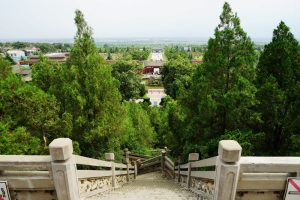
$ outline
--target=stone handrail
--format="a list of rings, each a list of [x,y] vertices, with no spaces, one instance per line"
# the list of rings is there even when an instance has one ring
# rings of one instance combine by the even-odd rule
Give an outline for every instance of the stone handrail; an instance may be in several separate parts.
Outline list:
[[[204,171],[198,170],[204,167],[208,167],[215,166],[216,164],[217,157],[214,157],[202,160],[199,160],[199,154],[197,153],[190,153],[188,158],[189,162],[184,164],[179,165],[174,167],[175,180],[183,186],[189,189],[207,199],[212,199],[213,197],[213,188],[215,177],[216,172],[214,171]]]
[[[205,199],[222,200],[264,199],[282,200],[284,191],[286,189],[287,177],[291,177],[300,176],[300,157],[241,157],[241,153],[242,149],[236,141],[228,140],[224,140],[219,142],[218,156],[202,160],[198,160],[199,155],[195,153],[189,154],[189,162],[181,165],[175,166],[175,180],[189,189],[199,194]],[[207,169],[211,170],[214,165],[215,167],[214,171],[207,171]]]
[[[34,197],[31,199],[53,199],[56,197],[54,193],[55,189],[51,176],[52,176],[51,169],[51,161],[52,161],[50,156],[44,156],[10,155],[0,155],[0,180],[8,182],[9,186],[10,194],[12,199],[21,199],[25,196]]]
[[[101,192],[118,187],[136,177],[136,165],[117,163],[114,162],[114,153],[109,153],[105,154],[106,160],[99,160],[76,155],[73,154],[73,150],[72,141],[67,138],[57,138],[49,144],[50,156],[18,155],[0,155],[0,180],[7,181],[10,193],[12,199],[45,200],[55,199],[62,200],[76,200],[83,199]],[[76,165],[81,165],[97,167],[97,170],[78,170]]]
[[[114,163],[114,153],[106,153],[105,155],[106,161],[94,159],[76,155],[73,155],[75,159],[75,164],[80,165],[91,166],[104,168],[108,168],[110,169],[92,170],[77,170],[77,177],[79,180],[79,184],[80,198],[84,198],[95,195],[95,194],[103,192],[110,189],[119,187],[119,186],[130,181],[131,175],[135,174],[135,167],[130,164]]]
[[[238,176],[238,182],[236,192],[236,196],[239,197],[258,199],[260,198],[269,199],[279,200],[283,199],[283,195],[286,188],[287,178],[290,177],[300,176],[300,157],[241,157],[240,162],[239,160],[240,170]]]
[[[12,199],[26,199],[30,200],[41,199],[76,200],[83,199],[101,192],[118,187],[136,177],[137,173],[137,162],[129,162],[128,152],[126,152],[126,164],[114,162],[114,153],[105,153],[105,160],[94,159],[76,155],[73,154],[73,150],[72,141],[67,138],[60,138],[55,140],[49,145],[50,155],[40,156],[22,155],[18,156],[14,155],[0,155],[0,180],[7,181]],[[219,142],[218,156],[202,160],[199,160],[199,154],[195,153],[189,154],[188,163],[175,165],[172,160],[166,156],[167,148],[162,150],[161,155],[147,160],[141,163],[140,169],[145,170],[153,168],[155,170],[161,170],[164,176],[174,177],[176,181],[193,191],[201,195],[204,199],[222,200],[267,199],[282,200],[288,177],[300,176],[300,157],[241,157],[241,153],[242,149],[236,141],[228,140],[224,140]],[[77,165],[90,166],[97,169],[93,170],[78,170]]]

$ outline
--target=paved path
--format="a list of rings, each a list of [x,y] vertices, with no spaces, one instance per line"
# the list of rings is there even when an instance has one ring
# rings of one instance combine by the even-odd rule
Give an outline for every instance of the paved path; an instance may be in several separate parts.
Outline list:
[[[161,177],[161,173],[155,172],[154,173],[150,173],[142,175],[139,175],[135,181],[131,183],[125,185],[121,188],[116,189],[112,191],[99,195],[88,200],[197,200],[197,196],[194,194],[181,187],[176,183],[172,180],[169,180]]]

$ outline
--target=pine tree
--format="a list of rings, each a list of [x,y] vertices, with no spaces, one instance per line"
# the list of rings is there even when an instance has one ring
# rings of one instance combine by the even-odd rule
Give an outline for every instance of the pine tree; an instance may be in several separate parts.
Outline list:
[[[193,150],[197,149],[206,156],[216,152],[210,152],[210,143],[212,143],[212,147],[216,149],[217,141],[226,133],[230,135],[230,131],[239,130],[243,132],[249,130],[251,125],[259,120],[259,115],[252,109],[257,103],[255,96],[257,90],[254,83],[255,79],[255,72],[256,54],[254,48],[254,44],[241,27],[239,18],[232,11],[229,4],[225,3],[223,7],[223,11],[220,17],[220,23],[215,30],[214,38],[211,38],[208,43],[208,49],[204,56],[204,62],[202,66],[199,66],[193,76],[191,89],[185,94],[180,97],[181,104],[187,109],[187,123],[188,125],[186,137],[189,150]],[[207,150],[201,147],[201,143],[206,143]]]
[[[257,70],[258,75],[257,80],[257,86],[259,89],[257,96],[260,102],[258,109],[262,114],[263,123],[260,130],[266,133],[266,151],[274,155],[284,155],[288,153],[288,151],[297,146],[299,151],[299,143],[292,145],[296,140],[291,141],[292,138],[300,138],[300,118],[299,114],[300,104],[300,53],[299,44],[284,22],[280,22],[279,26],[274,30],[273,35],[272,42],[265,46],[264,50],[260,58]],[[294,150],[290,153],[294,154]]]

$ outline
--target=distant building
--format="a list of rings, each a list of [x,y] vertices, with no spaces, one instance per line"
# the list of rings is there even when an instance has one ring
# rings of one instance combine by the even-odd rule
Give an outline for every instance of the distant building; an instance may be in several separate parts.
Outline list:
[[[163,65],[163,61],[144,61],[144,69],[142,71],[143,74],[160,74],[160,70]]]
[[[148,89],[147,91],[147,95],[150,99],[151,105],[154,106],[159,106],[161,102],[162,98],[164,98],[166,96],[165,91],[164,89]]]
[[[34,47],[30,48],[26,48],[25,51],[25,55],[28,56],[34,55],[38,53],[37,52],[40,50],[38,48]]]
[[[17,63],[21,60],[28,58],[25,56],[25,52],[21,50],[8,50],[7,53],[8,56],[10,57]]]
[[[163,61],[163,49],[161,48],[152,48],[151,55],[151,60],[154,61]]]
[[[69,55],[68,53],[48,53],[50,54],[46,54],[45,57],[47,57],[49,60],[54,61],[61,63],[65,62],[67,59]],[[36,55],[33,55],[29,56],[29,57],[28,61],[27,61],[30,66],[31,66],[39,61],[39,56]]]

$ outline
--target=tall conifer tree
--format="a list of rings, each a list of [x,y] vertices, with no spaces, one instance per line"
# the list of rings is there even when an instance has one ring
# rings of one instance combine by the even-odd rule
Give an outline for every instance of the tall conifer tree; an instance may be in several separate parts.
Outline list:
[[[241,27],[239,18],[232,11],[229,4],[225,3],[223,7],[223,11],[220,17],[220,23],[215,30],[214,38],[211,38],[208,43],[208,49],[204,56],[204,64],[198,68],[194,74],[191,89],[187,96],[182,98],[181,102],[187,109],[187,122],[189,125],[186,136],[188,145],[191,150],[198,147],[193,147],[193,143],[201,149],[201,143],[207,143],[203,146],[209,146],[210,140],[215,140],[213,147],[214,149],[218,139],[225,134],[244,132],[250,130],[250,125],[259,119],[259,115],[251,109],[257,104],[255,97],[257,90],[254,83],[255,77],[255,71],[256,55],[253,43]],[[202,149],[204,153],[213,154],[216,152],[210,152]]]
[[[271,154],[276,155],[295,154],[295,151],[287,152],[294,148],[299,149],[299,139],[297,140],[300,136],[300,118],[299,114],[300,104],[300,55],[299,44],[283,21],[279,25],[274,31],[272,41],[267,45],[265,47],[260,58],[257,70],[258,70],[257,85],[259,87],[258,98],[261,103],[258,107],[259,110],[262,114],[263,123],[260,130],[266,133],[266,150]]]

